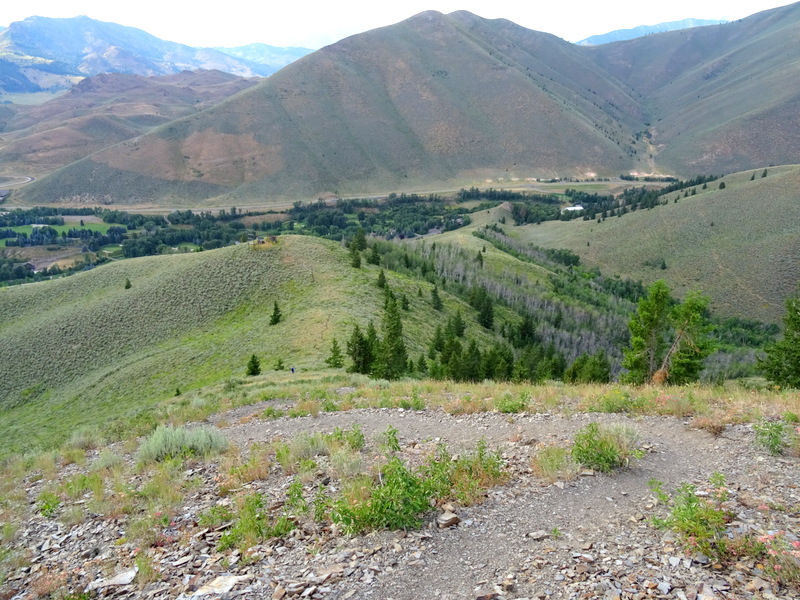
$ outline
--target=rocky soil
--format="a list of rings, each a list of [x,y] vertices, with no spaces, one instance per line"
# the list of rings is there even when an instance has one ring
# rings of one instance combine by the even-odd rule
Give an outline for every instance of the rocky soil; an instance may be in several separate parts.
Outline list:
[[[100,598],[374,599],[379,600],[569,598],[678,598],[682,600],[737,598],[800,598],[800,592],[772,583],[762,564],[749,558],[724,566],[681,546],[673,534],[653,527],[650,517],[667,514],[647,485],[651,479],[661,480],[668,492],[687,482],[706,490],[712,472],[725,475],[735,518],[730,524],[730,533],[786,531],[790,540],[800,531],[800,470],[797,458],[775,458],[755,445],[752,425],[729,426],[717,439],[677,418],[587,414],[564,415],[528,414],[510,416],[493,413],[453,416],[439,410],[363,409],[309,417],[263,420],[258,417],[265,406],[250,406],[215,417],[214,422],[239,448],[305,431],[327,431],[359,424],[369,440],[391,425],[398,430],[404,456],[412,462],[443,441],[455,452],[473,446],[482,438],[501,450],[511,477],[505,485],[491,489],[482,503],[468,507],[451,506],[435,508],[418,531],[384,531],[350,537],[331,527],[305,522],[286,537],[254,547],[255,556],[246,561],[235,551],[217,552],[216,544],[226,527],[200,527],[197,517],[215,503],[231,501],[218,495],[219,461],[187,463],[185,475],[197,481],[156,546],[149,551],[156,574],[145,584],[137,574],[135,557],[139,549],[128,538],[129,517],[90,514],[83,522],[68,526],[58,518],[45,518],[32,509],[44,482],[29,481],[27,492],[32,516],[19,528],[14,547],[29,550],[29,560],[13,569],[0,590],[0,598],[44,598],[53,588]],[[579,428],[592,421],[629,423],[638,433],[645,456],[624,470],[608,475],[585,471],[573,481],[548,484],[534,477],[529,461],[540,444],[568,443]],[[269,478],[246,484],[280,505],[290,479],[275,468]],[[60,475],[63,479],[88,467],[67,466]]]

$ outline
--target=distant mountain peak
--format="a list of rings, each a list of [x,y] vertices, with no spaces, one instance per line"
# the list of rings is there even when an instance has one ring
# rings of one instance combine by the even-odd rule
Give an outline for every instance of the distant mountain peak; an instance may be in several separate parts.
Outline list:
[[[619,41],[624,41],[652,34],[713,25],[724,24],[728,22],[724,20],[706,20],[700,19],[689,18],[677,21],[666,22],[653,25],[643,25],[633,28],[616,30],[603,34],[592,36],[583,40],[576,42],[577,45],[592,46],[604,44]]]
[[[235,53],[229,49],[197,48],[174,42],[162,40],[140,29],[93,19],[85,15],[69,18],[57,18],[34,16],[11,23],[9,27],[0,29],[0,45],[3,63],[0,67],[0,100],[6,94],[24,94],[32,92],[57,93],[71,87],[78,79],[103,73],[125,73],[146,76],[168,75],[187,70],[221,70],[241,77],[268,76],[311,51],[306,49],[280,49],[263,45],[260,54],[255,51]]]

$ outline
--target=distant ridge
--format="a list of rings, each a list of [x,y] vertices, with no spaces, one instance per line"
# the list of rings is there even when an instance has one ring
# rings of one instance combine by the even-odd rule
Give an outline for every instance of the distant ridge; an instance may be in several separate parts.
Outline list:
[[[261,43],[253,43],[247,45],[235,47],[216,47],[214,49],[233,57],[257,64],[266,66],[274,72],[314,51],[308,48],[296,47],[276,47]]]
[[[237,49],[222,51],[212,48],[197,48],[160,39],[142,30],[117,24],[95,20],[85,16],[70,18],[52,18],[33,16],[0,30],[0,100],[4,94],[43,92],[56,92],[69,88],[83,77],[106,73],[123,73],[147,76],[174,74],[186,70],[218,70],[243,77],[268,76],[311,50],[295,48],[284,49],[258,45],[260,52]],[[251,60],[245,54],[256,58]]]
[[[655,33],[660,33],[713,25],[724,24],[729,22],[724,20],[708,20],[688,18],[683,20],[661,23],[654,25],[643,25],[633,28],[616,30],[603,34],[592,36],[575,43],[579,45],[592,46],[633,39]]]

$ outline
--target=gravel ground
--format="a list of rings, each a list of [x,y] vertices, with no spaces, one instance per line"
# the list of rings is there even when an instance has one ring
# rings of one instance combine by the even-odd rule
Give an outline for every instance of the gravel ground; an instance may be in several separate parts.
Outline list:
[[[775,458],[754,445],[752,425],[729,426],[720,437],[689,428],[684,420],[668,417],[629,417],[604,414],[524,414],[511,416],[494,413],[453,416],[440,410],[364,409],[321,414],[317,417],[260,419],[265,404],[240,408],[211,419],[235,446],[245,449],[253,443],[291,437],[301,432],[328,432],[358,424],[370,440],[391,426],[397,428],[403,456],[412,462],[443,441],[454,452],[473,447],[481,439],[501,451],[511,477],[506,484],[492,489],[482,503],[468,507],[449,506],[460,521],[453,526],[437,527],[443,508],[432,511],[419,531],[381,531],[362,536],[346,536],[332,528],[306,523],[287,537],[256,546],[257,560],[245,565],[236,552],[216,552],[221,530],[199,528],[197,515],[218,502],[219,462],[192,464],[186,473],[200,481],[169,526],[176,542],[151,549],[150,555],[160,576],[144,586],[133,580],[133,559],[138,549],[123,540],[128,524],[124,515],[110,519],[92,514],[85,522],[71,526],[34,514],[22,527],[16,543],[31,550],[31,564],[14,571],[0,589],[0,598],[37,598],[36,585],[47,572],[70,572],[68,589],[110,598],[374,599],[413,600],[419,599],[620,598],[800,598],[798,590],[778,586],[768,578],[763,566],[746,558],[734,564],[715,565],[703,555],[683,549],[671,533],[653,527],[650,517],[665,514],[647,484],[652,478],[662,481],[667,492],[689,482],[704,490],[712,473],[725,475],[735,516],[730,531],[766,533],[781,529],[794,539],[800,520],[800,471],[797,458]],[[608,475],[585,471],[573,481],[547,484],[531,474],[530,459],[542,444],[569,444],[577,430],[590,422],[625,423],[635,430],[646,454],[628,468]],[[246,486],[279,503],[289,479],[276,473]],[[27,493],[33,504],[43,484],[32,481]],[[80,470],[72,465],[62,476]]]

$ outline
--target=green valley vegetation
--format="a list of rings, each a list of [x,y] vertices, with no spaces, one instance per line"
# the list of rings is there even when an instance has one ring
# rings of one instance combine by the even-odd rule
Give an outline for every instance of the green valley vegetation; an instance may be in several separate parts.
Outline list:
[[[253,229],[252,241],[215,250],[122,260],[60,280],[2,290],[0,333],[7,342],[0,350],[1,388],[4,413],[0,428],[11,450],[54,442],[69,429],[83,425],[87,414],[120,428],[140,427],[148,431],[147,410],[180,388],[184,402],[193,389],[226,381],[235,387],[251,356],[257,355],[262,376],[277,373],[277,365],[289,364],[300,369],[341,368],[386,379],[410,377],[472,381],[492,380],[536,383],[552,380],[599,382],[618,379],[622,373],[622,350],[630,345],[627,325],[646,289],[638,282],[602,274],[597,268],[587,268],[572,251],[538,248],[510,236],[514,226],[498,226],[507,208],[486,206],[471,214],[472,223],[438,235],[389,240],[379,238],[355,215],[351,237],[335,240],[286,234],[261,236]],[[692,375],[714,380],[754,374],[754,354],[775,334],[740,320],[716,323],[712,337],[725,343]],[[232,209],[216,215],[170,214],[162,226],[156,217],[102,211],[103,217],[132,227],[132,244],[178,231],[193,235],[241,222],[244,231],[261,217]],[[34,424],[42,411],[58,416],[43,426]],[[68,340],[70,352],[63,352],[63,344],[42,344],[47,339]],[[332,347],[335,339],[343,341],[337,358]],[[360,269],[352,269],[352,258],[359,258]],[[384,288],[375,284],[383,271]],[[174,227],[173,219],[188,221]]]
[[[786,313],[784,317],[784,329],[782,339],[768,345],[765,349],[766,356],[759,361],[759,365],[769,379],[778,385],[796,388],[800,388],[800,290],[786,300]]]

